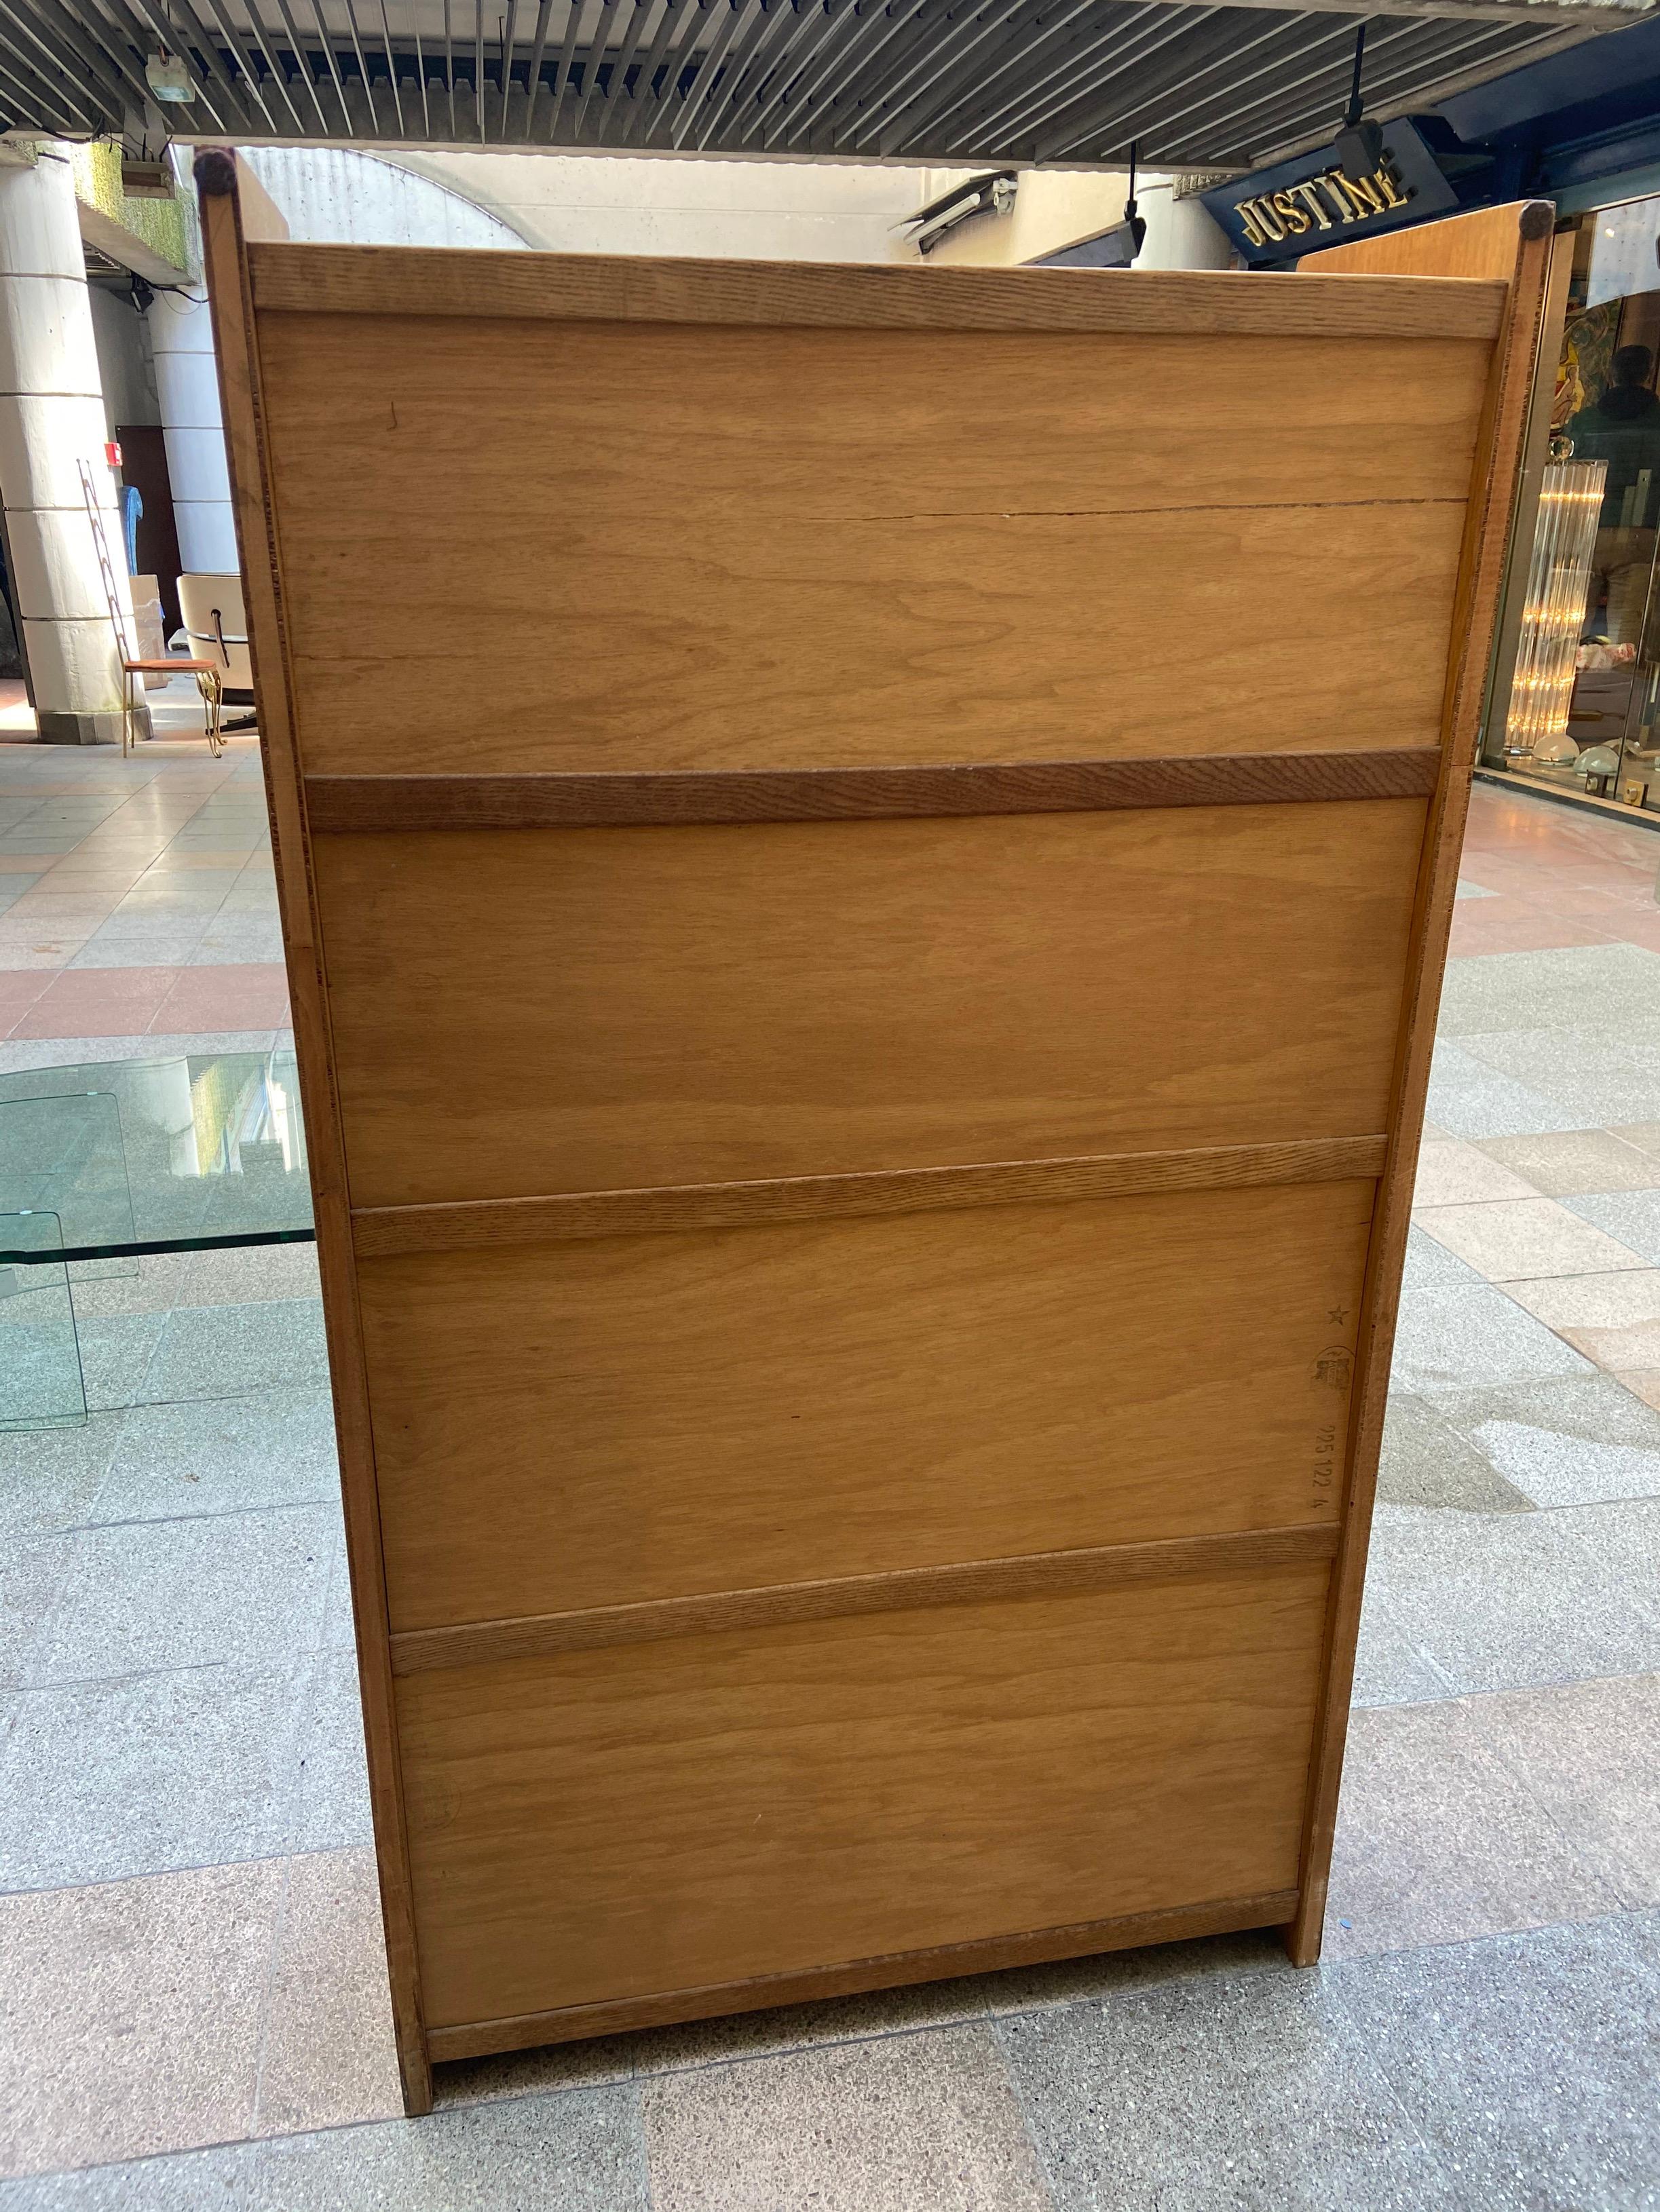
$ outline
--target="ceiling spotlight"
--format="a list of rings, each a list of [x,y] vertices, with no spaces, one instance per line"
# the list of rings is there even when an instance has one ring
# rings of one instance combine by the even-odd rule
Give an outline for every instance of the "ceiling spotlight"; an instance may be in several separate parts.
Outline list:
[[[145,66],[145,82],[157,102],[172,103],[188,103],[195,100],[196,90],[184,60],[170,55],[164,50],[158,50],[148,58]]]

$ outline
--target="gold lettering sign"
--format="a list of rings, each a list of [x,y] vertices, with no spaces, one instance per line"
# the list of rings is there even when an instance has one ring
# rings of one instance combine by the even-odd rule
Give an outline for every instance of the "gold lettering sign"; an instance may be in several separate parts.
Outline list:
[[[1246,243],[1254,249],[1285,242],[1288,236],[1299,238],[1314,228],[1325,231],[1369,221],[1408,206],[1411,198],[1392,162],[1386,158],[1371,175],[1355,178],[1336,167],[1314,178],[1267,194],[1250,197],[1236,203],[1233,210]]]

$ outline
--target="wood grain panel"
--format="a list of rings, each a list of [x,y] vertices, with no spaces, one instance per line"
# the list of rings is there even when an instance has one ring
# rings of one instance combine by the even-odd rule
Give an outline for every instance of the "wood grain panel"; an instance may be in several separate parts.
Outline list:
[[[516,529],[544,526],[550,511],[579,510],[636,522],[1020,514],[1466,498],[1490,349],[1483,341],[1171,337],[504,323],[490,332],[490,375],[477,376],[477,331],[450,319],[293,314],[271,320],[265,338],[283,375],[277,430],[285,462],[375,495],[418,453],[421,477],[450,506],[458,489],[478,486]],[[528,435],[537,442],[537,466],[514,466]]]
[[[1157,283],[1116,284],[1091,272],[919,269],[915,266],[744,261],[307,245],[248,251],[252,294],[262,313],[301,313],[846,328],[1074,331],[1206,335],[1250,332],[1303,337],[1460,337],[1492,340],[1504,308],[1504,289],[1492,283],[1347,279],[1337,285],[1261,272],[1160,272]]]
[[[909,1952],[794,1973],[751,1977],[745,1980],[436,2028],[429,2038],[434,2060],[456,2060],[751,2010],[822,2000],[933,1979],[954,1978],[1243,1930],[1284,1926],[1296,1907],[1297,1891],[1281,1890],[1253,1897],[1233,1899]]]
[[[1439,780],[1439,748],[1372,752],[1311,752],[942,768],[598,775],[317,776],[306,781],[308,813],[313,832],[553,827],[935,817],[1209,805],[1308,803],[1336,799],[1428,796]]]
[[[1195,1577],[1207,1577],[1332,1558],[1339,1535],[1335,1522],[1310,1522],[1293,1527],[1045,1553],[815,1583],[791,1584],[402,1633],[392,1639],[393,1670],[400,1674],[788,1623],[844,1618],[1006,1598],[1064,1595]]]
[[[269,475],[263,361],[246,271],[246,235],[238,174],[251,185],[246,214],[255,234],[267,235],[282,220],[267,194],[221,149],[204,156],[201,224],[234,513],[258,701],[261,751],[304,1117],[338,1457],[356,1645],[394,2034],[407,2111],[413,2116],[431,2109],[432,2092],[411,1902],[387,1635],[378,1503],[352,1250],[339,1104],[334,1079],[328,992],[311,872],[301,754],[288,659],[283,565]]]
[[[1321,1713],[1310,1776],[1302,1898],[1286,1941],[1294,1962],[1312,1965],[1319,1956],[1365,1578],[1365,1563],[1416,1165],[1474,759],[1482,715],[1530,397],[1538,376],[1555,210],[1548,202],[1529,202],[1489,210],[1349,248],[1351,266],[1377,256],[1388,266],[1480,272],[1506,281],[1510,303],[1499,343],[1495,346],[1460,565],[1444,712],[1444,758],[1441,786],[1432,805],[1415,908],[1405,1004],[1390,1110],[1391,1155],[1381,1189],[1364,1302],[1350,1447],[1352,1476],[1333,1590]]]
[[[740,1589],[1335,1519],[1341,1494],[1347,1375],[1374,1192],[1365,1181],[591,1241],[362,1261],[360,1276],[383,1509],[390,1619],[397,1632]]]
[[[894,765],[1437,744],[1462,502],[883,519],[628,520],[550,502],[526,518],[502,513],[497,471],[522,471],[522,454],[491,453],[465,478],[439,487],[401,449],[354,498],[310,450],[311,413],[277,441],[295,680],[310,773],[604,771]],[[489,682],[457,640],[478,639]]]
[[[1381,1136],[1116,1155],[1095,1158],[1000,1163],[965,1167],[599,1192],[504,1200],[357,1209],[353,1217],[354,1240],[359,1257],[542,1243],[550,1239],[693,1231],[1006,1204],[1351,1179],[1382,1172],[1388,1140]]]
[[[792,1626],[410,1676],[398,1686],[428,2017],[435,2027],[791,1971],[1202,1901],[1280,1892],[1294,1884],[1328,1570],[1313,1565],[1224,1579]]]
[[[939,822],[337,836],[319,841],[313,858],[326,932],[354,1203],[373,1206],[1359,1135],[1383,1128],[1425,802],[1390,801]]]

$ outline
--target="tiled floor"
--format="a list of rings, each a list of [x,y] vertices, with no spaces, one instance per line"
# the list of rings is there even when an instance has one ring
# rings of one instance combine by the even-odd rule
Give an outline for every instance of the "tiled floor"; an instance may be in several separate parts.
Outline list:
[[[210,1036],[222,1049],[265,1049],[289,1015],[257,740],[234,737],[216,763],[199,738],[169,733],[124,758],[117,749],[0,744],[0,1069],[152,1055]],[[173,732],[201,722],[195,695],[179,686],[154,696],[160,726]]]
[[[0,1695],[0,2212],[1614,2212],[1660,2203],[1660,1018],[1659,839],[1484,789],[1477,797],[1401,1335],[1324,1966],[1298,1975],[1266,1937],[1227,1938],[445,2069],[433,2119],[400,2120],[383,1990],[322,1359],[304,1252],[165,1261],[81,1294],[98,1413],[86,1430],[0,1443],[0,1526],[9,1593]]]

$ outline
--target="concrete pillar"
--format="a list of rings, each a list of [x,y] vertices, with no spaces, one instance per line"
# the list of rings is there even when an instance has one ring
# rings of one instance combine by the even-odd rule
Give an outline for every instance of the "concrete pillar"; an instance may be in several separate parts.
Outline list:
[[[12,581],[40,736],[44,741],[69,744],[119,742],[121,681],[117,641],[77,464],[89,462],[121,607],[131,628],[131,603],[112,473],[103,453],[107,434],[69,149],[48,143],[31,165],[0,167],[0,501],[3,501]]]
[[[182,294],[158,293],[147,315],[182,565],[185,573],[236,574],[239,563],[209,307]]]

